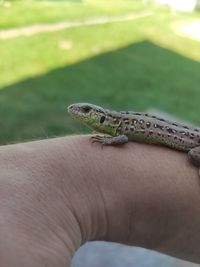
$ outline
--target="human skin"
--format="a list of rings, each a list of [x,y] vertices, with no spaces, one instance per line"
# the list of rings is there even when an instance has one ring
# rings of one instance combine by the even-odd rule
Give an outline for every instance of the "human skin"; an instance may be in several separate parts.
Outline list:
[[[69,267],[73,255],[80,245],[90,240],[103,240],[144,247],[186,260],[200,263],[200,184],[197,168],[192,165],[187,158],[187,154],[163,147],[131,142],[122,146],[103,147],[99,144],[92,144],[88,136],[72,136],[4,146],[0,147],[0,267],[44,267]]]

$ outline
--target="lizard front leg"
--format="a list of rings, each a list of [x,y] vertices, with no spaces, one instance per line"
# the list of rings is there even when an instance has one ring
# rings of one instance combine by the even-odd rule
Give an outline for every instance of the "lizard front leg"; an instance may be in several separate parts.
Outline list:
[[[199,176],[200,174],[200,146],[193,148],[188,152],[188,155],[192,163],[199,168]]]
[[[96,142],[98,142],[104,145],[120,145],[128,142],[128,137],[125,135],[119,135],[114,137],[110,136],[106,136],[96,135],[97,136],[92,136],[91,138],[93,143]]]

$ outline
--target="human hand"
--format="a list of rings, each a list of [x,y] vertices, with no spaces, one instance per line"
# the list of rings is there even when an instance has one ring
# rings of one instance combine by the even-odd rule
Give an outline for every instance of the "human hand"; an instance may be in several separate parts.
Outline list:
[[[0,267],[47,266],[70,266],[71,258],[80,245],[89,240],[103,240],[145,247],[187,260],[200,262],[200,195],[199,180],[197,169],[189,163],[186,154],[171,150],[163,147],[132,143],[117,147],[103,147],[90,143],[88,136],[74,136],[0,147],[0,234],[1,238],[0,247]]]

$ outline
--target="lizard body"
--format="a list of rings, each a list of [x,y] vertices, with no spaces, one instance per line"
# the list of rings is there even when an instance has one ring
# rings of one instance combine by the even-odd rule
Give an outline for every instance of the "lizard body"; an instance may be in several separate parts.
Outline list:
[[[200,167],[200,128],[195,128],[161,118],[145,113],[126,111],[121,111],[119,112],[107,110],[92,104],[84,103],[76,103],[78,104],[73,104],[68,107],[68,112],[73,116],[93,130],[100,133],[106,134],[106,136],[97,135],[92,137],[93,141],[101,143],[104,145],[114,145],[123,144],[129,141],[134,141],[143,142],[151,144],[159,144],[167,146],[171,148],[187,152],[191,160],[196,166]]]

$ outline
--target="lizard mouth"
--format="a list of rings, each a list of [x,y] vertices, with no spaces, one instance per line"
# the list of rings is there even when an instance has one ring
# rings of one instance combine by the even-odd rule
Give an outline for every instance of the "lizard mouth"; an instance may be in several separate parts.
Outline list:
[[[69,114],[74,117],[77,117],[81,115],[79,111],[75,105],[70,105],[70,107],[69,105],[67,109]]]
[[[90,107],[90,106],[86,104],[84,105],[73,104],[69,106],[68,107],[68,111],[72,116],[77,117],[87,117],[92,109],[92,107]]]

